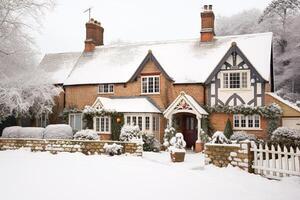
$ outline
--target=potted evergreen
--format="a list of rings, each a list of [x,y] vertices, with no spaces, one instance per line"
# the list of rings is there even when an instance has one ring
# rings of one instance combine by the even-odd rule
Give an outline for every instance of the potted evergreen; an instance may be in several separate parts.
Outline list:
[[[174,162],[183,162],[185,157],[185,155],[186,149],[185,151],[186,142],[184,141],[182,133],[176,133],[176,134],[170,141],[170,145],[171,145],[168,149],[170,152],[171,160]]]

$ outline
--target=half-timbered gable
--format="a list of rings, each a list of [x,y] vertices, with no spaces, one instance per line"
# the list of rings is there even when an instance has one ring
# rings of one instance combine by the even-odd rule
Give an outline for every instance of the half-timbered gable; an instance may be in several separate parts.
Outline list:
[[[208,103],[210,106],[219,105],[224,105],[235,106],[239,105],[244,104],[252,106],[260,106],[264,105],[264,95],[265,84],[267,81],[263,78],[241,50],[236,42],[232,42],[231,46],[227,52],[214,70],[208,78],[206,82],[207,87],[208,91]]]

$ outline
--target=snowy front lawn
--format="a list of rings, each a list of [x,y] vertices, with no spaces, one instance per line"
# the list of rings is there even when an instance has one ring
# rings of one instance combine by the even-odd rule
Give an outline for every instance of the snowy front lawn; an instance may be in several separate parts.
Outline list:
[[[69,200],[94,199],[128,199],[132,200],[136,199],[151,200],[155,199],[190,200],[202,199],[207,200],[235,200],[233,199],[244,200],[285,200],[300,199],[300,178],[290,178],[279,181],[269,180],[256,175],[245,172],[233,167],[223,168],[218,168],[210,165],[201,170],[200,165],[201,158],[200,154],[194,154],[187,152],[185,163],[171,163],[170,158],[168,153],[144,153],[144,157],[124,156],[126,155],[110,157],[103,155],[86,156],[79,153],[61,153],[54,155],[44,152],[35,153],[25,150],[19,150],[15,151],[4,151],[0,152],[0,195],[2,200],[50,200],[71,199]]]

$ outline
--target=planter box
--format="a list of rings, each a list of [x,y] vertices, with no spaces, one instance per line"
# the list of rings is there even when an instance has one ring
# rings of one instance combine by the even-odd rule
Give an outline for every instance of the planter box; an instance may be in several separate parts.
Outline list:
[[[183,162],[185,157],[185,152],[172,152],[170,153],[171,159],[173,162]]]

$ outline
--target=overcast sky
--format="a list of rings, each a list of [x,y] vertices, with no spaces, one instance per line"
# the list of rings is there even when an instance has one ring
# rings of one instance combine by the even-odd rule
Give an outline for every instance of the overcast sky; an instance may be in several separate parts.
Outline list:
[[[107,44],[120,40],[125,41],[143,41],[162,40],[192,38],[198,37],[200,30],[200,11],[204,4],[212,4],[215,15],[228,16],[248,9],[255,8],[262,9],[266,7],[271,0],[75,0],[57,0],[57,6],[53,11],[45,15],[44,20],[44,27],[40,31],[40,35],[36,36],[37,43],[42,53],[64,52],[75,51],[82,51],[85,37],[85,23],[88,19],[88,13],[82,13],[86,9],[93,6],[92,17],[100,21],[104,29],[104,43]]]

